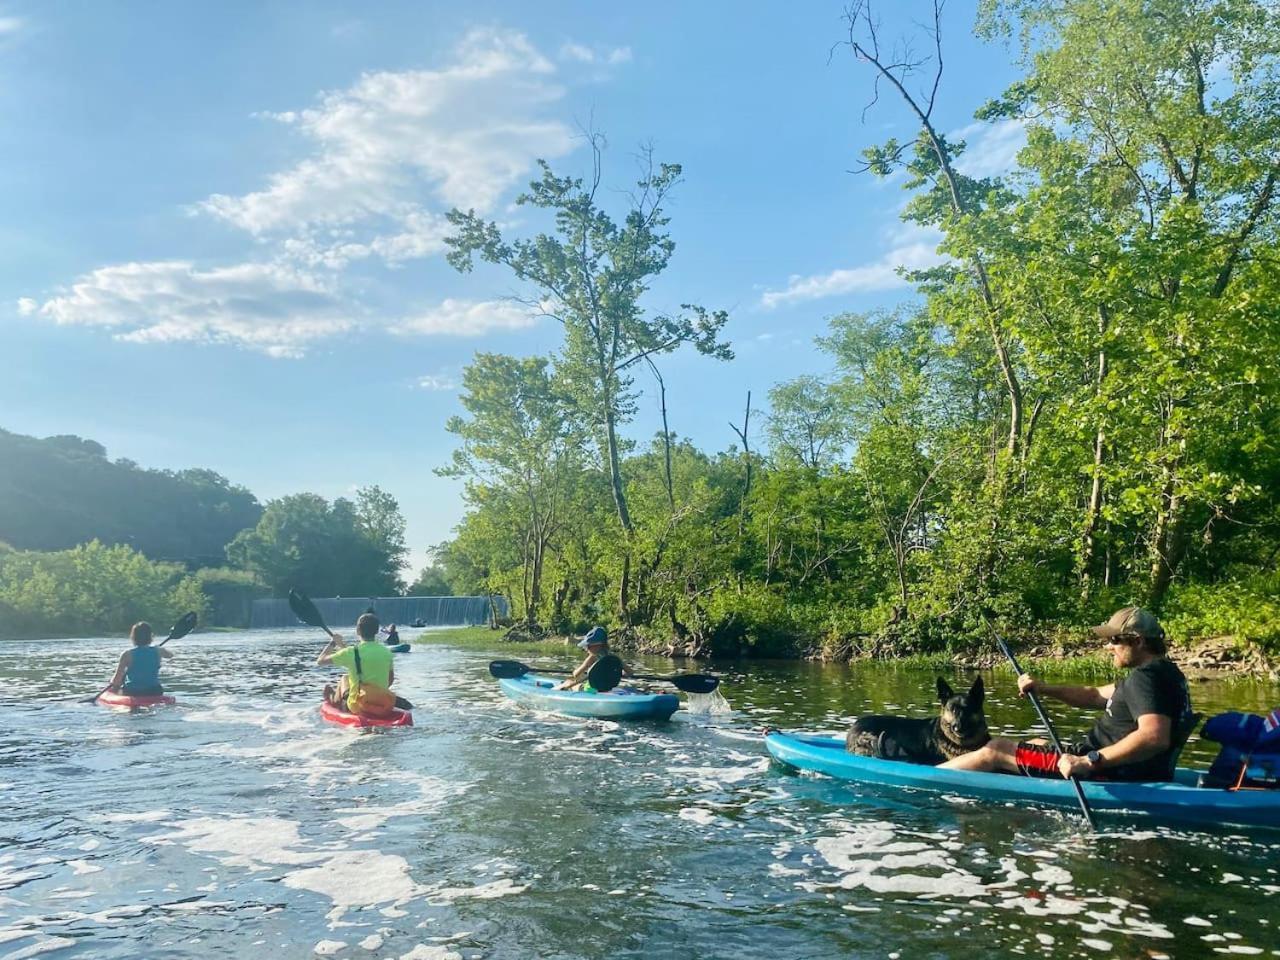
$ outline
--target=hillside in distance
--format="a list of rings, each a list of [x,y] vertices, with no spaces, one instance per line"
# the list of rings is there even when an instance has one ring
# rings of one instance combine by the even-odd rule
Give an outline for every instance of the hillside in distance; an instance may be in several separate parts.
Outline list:
[[[225,560],[224,547],[239,531],[256,524],[263,510],[254,494],[211,470],[196,468],[177,471],[146,469],[127,459],[109,460],[106,449],[95,441],[65,434],[41,439],[0,430],[0,541],[22,550],[61,550],[95,539],[107,544],[127,544],[153,559],[180,561],[197,566],[220,564]]]

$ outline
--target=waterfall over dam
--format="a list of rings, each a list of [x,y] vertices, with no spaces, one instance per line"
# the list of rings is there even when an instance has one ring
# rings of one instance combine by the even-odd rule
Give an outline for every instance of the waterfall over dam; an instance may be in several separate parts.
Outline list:
[[[495,595],[491,598],[487,596],[435,597],[313,598],[314,603],[332,630],[349,632],[359,616],[372,606],[383,626],[394,623],[401,627],[410,626],[419,621],[428,627],[483,625],[489,623],[491,611],[499,618],[507,617],[508,607],[505,597]],[[297,618],[290,608],[286,598],[254,599],[250,619],[250,629],[275,629],[299,626]]]

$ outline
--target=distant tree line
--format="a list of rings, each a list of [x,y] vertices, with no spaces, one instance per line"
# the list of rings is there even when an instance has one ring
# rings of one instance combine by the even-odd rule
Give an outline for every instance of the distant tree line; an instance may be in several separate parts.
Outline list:
[[[262,506],[250,492],[210,470],[151,471],[126,460],[109,461],[105,447],[91,440],[64,435],[41,440],[0,430],[0,637],[119,632],[140,618],[164,619],[178,607],[200,611],[205,622],[244,625],[254,597],[280,595],[295,586],[318,596],[396,595],[406,589],[401,573],[407,555],[404,521],[395,498],[375,486],[359,489],[353,498],[330,501],[309,492],[286,496]],[[422,575],[433,596],[452,593],[439,568],[429,565]]]

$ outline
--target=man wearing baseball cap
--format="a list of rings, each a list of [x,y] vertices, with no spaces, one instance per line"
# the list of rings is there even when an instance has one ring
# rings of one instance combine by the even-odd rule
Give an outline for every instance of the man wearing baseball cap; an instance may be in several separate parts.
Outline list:
[[[1184,675],[1166,655],[1165,632],[1154,615],[1140,607],[1126,607],[1116,612],[1108,621],[1090,630],[1106,643],[1116,667],[1130,671],[1115,683],[1099,687],[1044,684],[1025,673],[1017,679],[1021,696],[1032,692],[1076,707],[1103,709],[1092,729],[1075,743],[1063,742],[1064,755],[1042,740],[1020,741],[997,737],[982,748],[940,765],[944,768],[1019,773],[1030,776],[1137,781],[1169,780],[1172,770],[1171,753],[1175,748],[1174,735],[1192,715],[1189,691]]]

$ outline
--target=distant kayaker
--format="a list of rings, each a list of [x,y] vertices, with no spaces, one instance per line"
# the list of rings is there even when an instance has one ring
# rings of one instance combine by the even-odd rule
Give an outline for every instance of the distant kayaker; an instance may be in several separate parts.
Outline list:
[[[129,637],[134,647],[121,654],[109,690],[131,696],[157,696],[163,694],[159,678],[161,659],[172,659],[175,655],[166,647],[152,647],[153,633],[151,625],[146,621],[135,623],[131,629]]]
[[[336,687],[330,684],[325,687],[325,699],[335,706],[353,713],[388,713],[394,704],[394,696],[389,691],[394,681],[393,656],[386,646],[378,641],[380,623],[375,615],[367,613],[360,616],[356,624],[356,632],[360,642],[354,647],[346,646],[342,635],[335,634],[316,660],[319,665],[333,664],[347,668],[347,676],[342,678]]]
[[[387,628],[386,633],[385,644],[389,646],[399,645],[401,642],[396,625],[393,623]]]
[[[1006,738],[993,739],[980,749],[941,764],[940,768],[1018,773],[1030,776],[1137,781],[1161,781],[1171,779],[1173,750],[1181,744],[1174,741],[1193,714],[1187,681],[1177,666],[1166,657],[1165,633],[1155,616],[1142,608],[1128,607],[1117,612],[1104,624],[1091,628],[1091,632],[1106,642],[1116,667],[1128,669],[1130,673],[1115,683],[1099,687],[1046,684],[1025,673],[1018,678],[1020,696],[1033,692],[1079,708],[1097,708],[1105,711],[1086,735],[1074,743],[1063,742],[1064,756],[1043,740],[1017,741]]]
[[[582,690],[588,692],[593,692],[587,677],[596,662],[609,654],[607,634],[603,626],[595,625],[579,640],[578,647],[587,652],[584,660],[565,681],[560,684],[557,689],[566,690]],[[628,676],[630,672],[624,668],[623,674]]]

